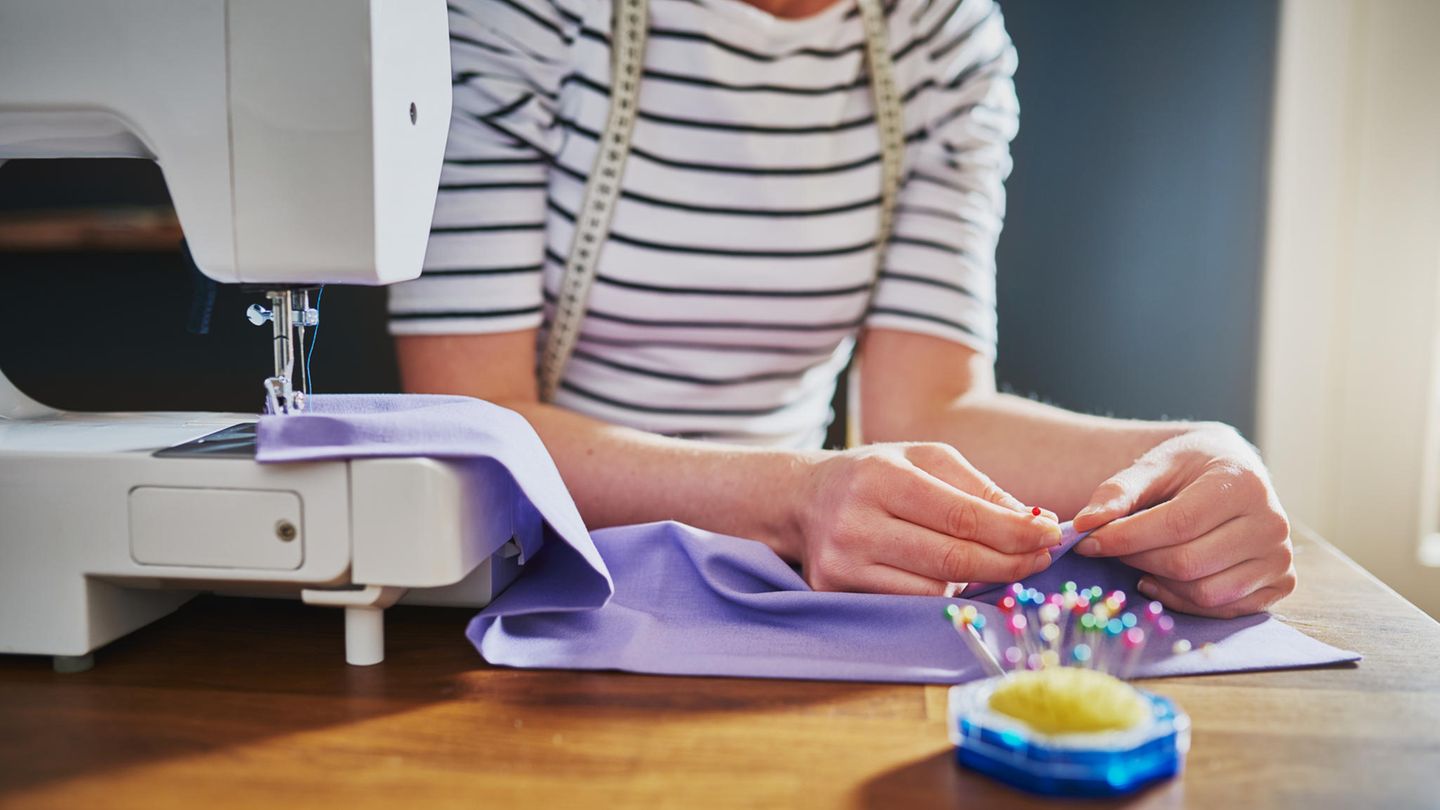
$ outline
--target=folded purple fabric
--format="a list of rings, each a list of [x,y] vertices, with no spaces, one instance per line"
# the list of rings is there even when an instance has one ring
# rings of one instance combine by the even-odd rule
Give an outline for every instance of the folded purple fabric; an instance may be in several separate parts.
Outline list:
[[[512,490],[525,566],[521,576],[473,620],[466,634],[489,663],[520,667],[615,669],[648,673],[931,683],[953,683],[982,676],[982,669],[940,615],[946,603],[974,604],[999,628],[1002,586],[989,586],[963,599],[813,592],[799,574],[764,545],[671,522],[613,528],[589,534],[542,443],[522,416],[491,404],[458,396],[315,396],[308,414],[260,418],[257,459],[266,462],[393,456],[426,456],[466,462],[487,484]],[[1174,657],[1167,644],[1149,644],[1135,671],[1141,677],[1310,666],[1358,660],[1357,655],[1314,640],[1265,613],[1231,621],[1176,615],[1175,637],[1189,639],[1198,651]],[[1138,572],[1116,561],[1066,555],[1022,584],[1044,591],[1056,591],[1064,581],[1133,592]],[[1067,528],[1065,550],[1081,538]]]

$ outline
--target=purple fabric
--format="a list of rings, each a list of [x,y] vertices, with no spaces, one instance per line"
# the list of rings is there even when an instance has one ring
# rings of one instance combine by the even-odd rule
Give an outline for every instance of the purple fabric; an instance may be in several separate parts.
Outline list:
[[[613,528],[588,533],[541,441],[521,416],[486,402],[460,397],[417,396],[315,396],[308,414],[260,418],[257,457],[262,463],[393,456],[424,456],[465,461],[487,484],[512,490],[525,566],[520,577],[473,620],[466,633],[488,662],[518,667],[613,669],[648,673],[931,683],[953,683],[982,676],[981,668],[940,615],[946,602],[973,603],[999,628],[1001,585],[987,586],[963,599],[813,592],[790,566],[759,542],[719,535],[671,522]],[[1208,651],[1172,657],[1168,643],[1149,645],[1135,673],[1150,676],[1311,666],[1358,660],[1358,655],[1316,641],[1267,614],[1225,621],[1176,614],[1175,637],[1215,645]],[[1066,555],[1024,585],[1053,592],[1065,581],[1133,592],[1138,572],[1118,562]],[[1065,550],[1081,538],[1067,529]]]

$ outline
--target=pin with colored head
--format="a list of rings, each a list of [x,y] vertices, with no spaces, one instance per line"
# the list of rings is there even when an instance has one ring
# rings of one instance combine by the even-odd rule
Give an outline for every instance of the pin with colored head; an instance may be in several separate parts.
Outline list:
[[[1005,661],[1013,670],[1019,668],[1022,664],[1025,657],[1023,651],[1017,646],[1011,646],[1005,649],[1004,655]]]
[[[944,615],[961,637],[965,644],[987,675],[994,676],[1003,674],[1003,668],[980,634],[986,623],[985,617],[972,604],[962,608],[954,604],[949,604],[944,610]]]
[[[1134,671],[1147,641],[1147,635],[1143,629],[1132,626],[1124,631],[1120,639],[1126,652],[1121,677],[1128,679]]]

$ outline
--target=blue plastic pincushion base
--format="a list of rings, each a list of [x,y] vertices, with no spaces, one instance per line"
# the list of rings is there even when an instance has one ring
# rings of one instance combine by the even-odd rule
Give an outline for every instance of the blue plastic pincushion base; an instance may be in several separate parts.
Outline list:
[[[1190,727],[1189,718],[1167,698],[1137,689],[1150,705],[1151,714],[1135,728],[1119,731],[1047,735],[1035,731],[1023,722],[990,710],[989,698],[1003,676],[951,688],[949,698],[950,733],[959,764],[1021,789],[1045,795],[1086,797],[1119,795],[1132,792],[1149,783],[1180,773],[1189,744]]]

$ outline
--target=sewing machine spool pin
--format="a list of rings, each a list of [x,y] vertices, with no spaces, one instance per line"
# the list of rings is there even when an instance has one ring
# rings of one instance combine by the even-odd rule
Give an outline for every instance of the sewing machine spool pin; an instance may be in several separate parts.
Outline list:
[[[264,381],[269,413],[286,414],[305,411],[307,380],[297,386],[296,369],[303,375],[305,367],[305,329],[319,325],[319,310],[311,307],[308,288],[300,289],[267,291],[266,296],[272,306],[268,309],[256,303],[247,309],[247,317],[252,324],[259,326],[271,322],[275,374]]]

